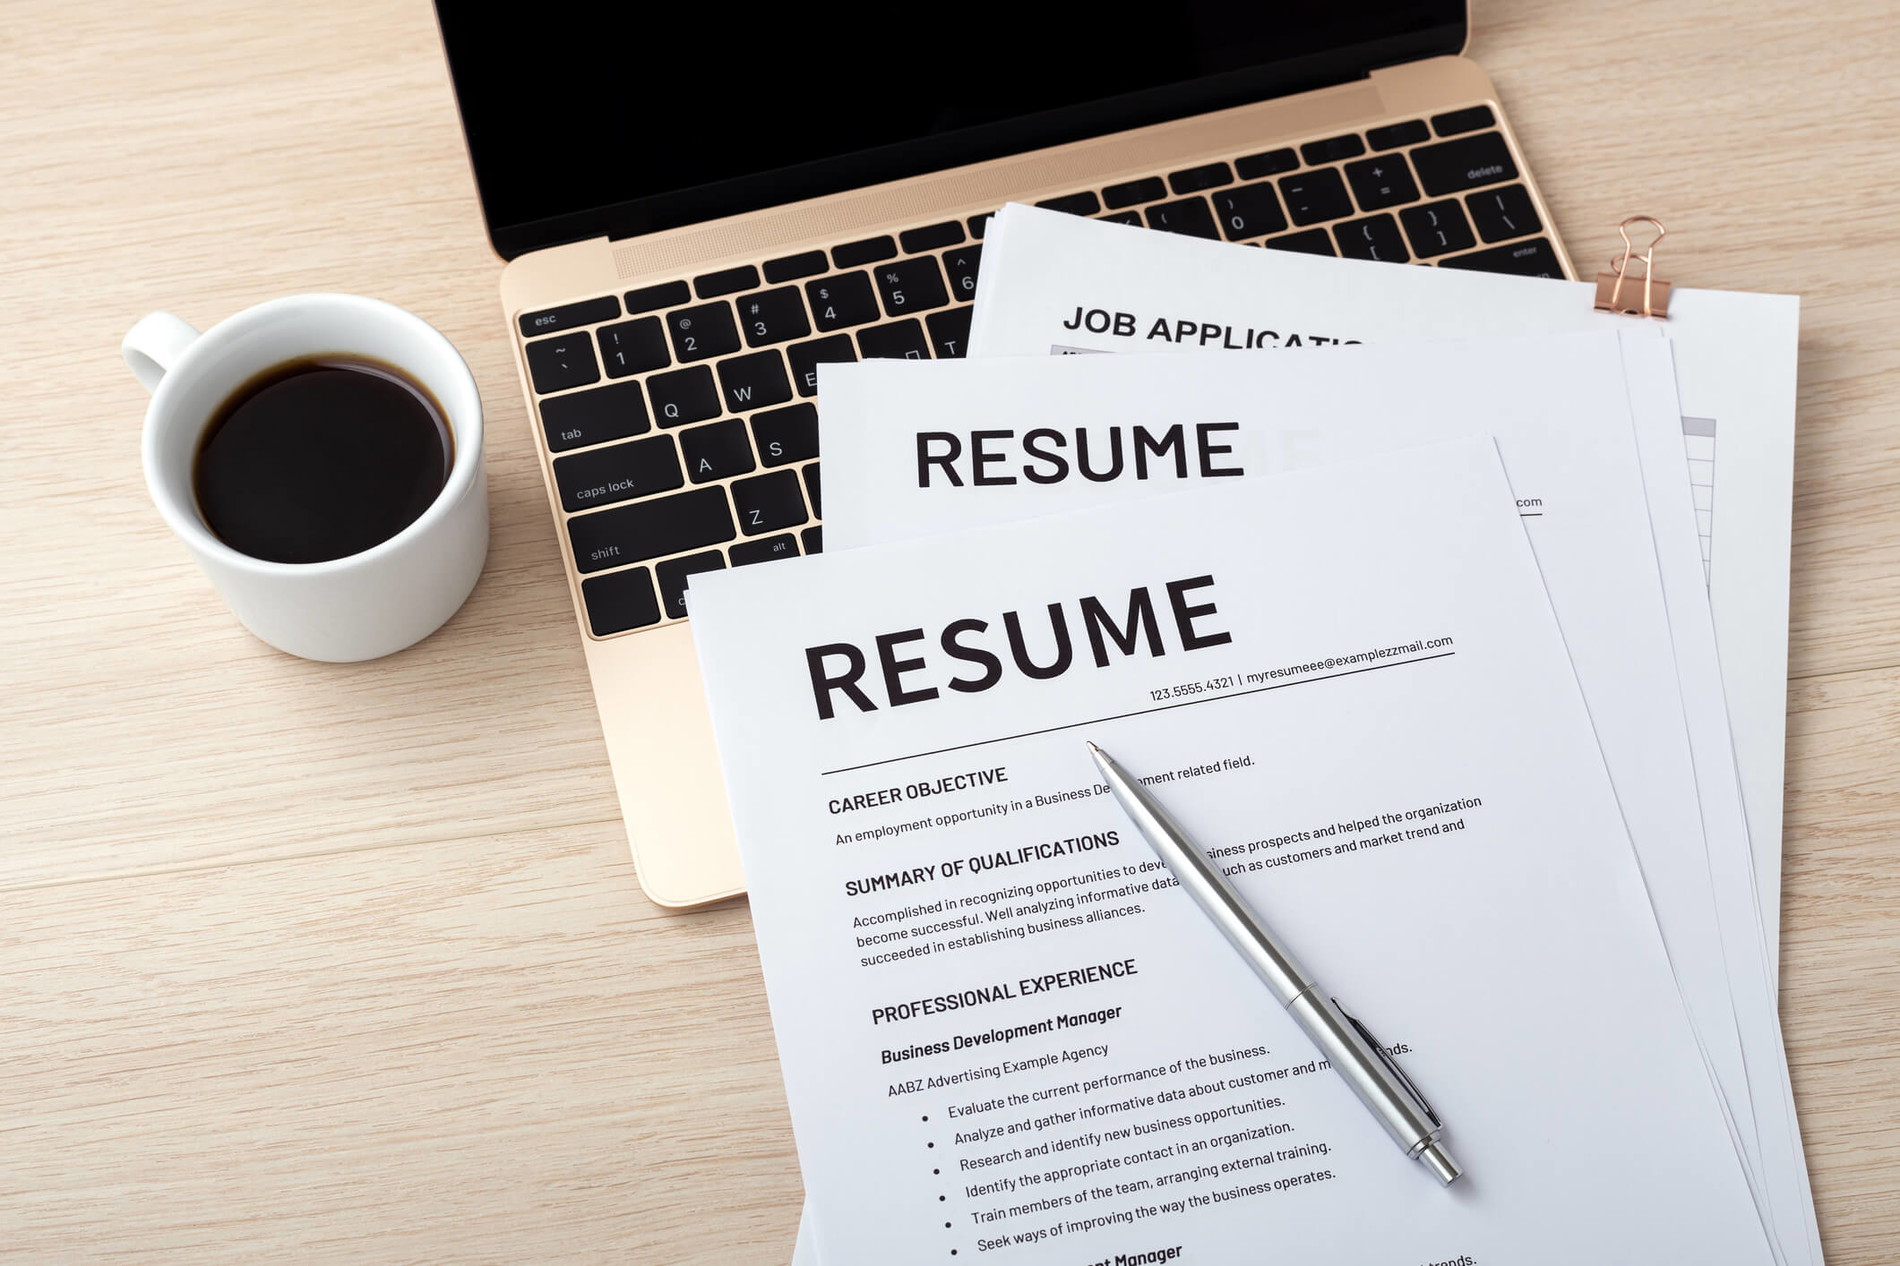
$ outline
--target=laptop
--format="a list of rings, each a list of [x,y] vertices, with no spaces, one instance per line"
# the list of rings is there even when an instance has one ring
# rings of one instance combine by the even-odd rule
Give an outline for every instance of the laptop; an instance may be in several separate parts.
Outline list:
[[[1463,54],[1470,24],[1465,0],[1360,0],[1324,5],[1214,1],[1094,13],[1034,0],[985,10],[860,5],[733,7],[702,23],[636,5],[567,4],[541,9],[437,0],[438,16],[490,239],[506,263],[499,286],[638,879],[654,902],[680,908],[734,896],[745,888],[686,616],[690,577],[709,569],[767,564],[823,549],[816,366],[867,357],[955,357],[964,353],[987,216],[1006,201],[1274,249],[1565,278],[1574,274],[1488,76]]]

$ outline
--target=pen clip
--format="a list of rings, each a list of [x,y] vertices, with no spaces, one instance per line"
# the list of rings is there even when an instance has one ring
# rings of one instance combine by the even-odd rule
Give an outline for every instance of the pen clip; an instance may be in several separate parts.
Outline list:
[[[1346,1009],[1335,996],[1332,1003],[1372,1049],[1386,1067],[1398,1080],[1435,1127],[1442,1127],[1443,1123],[1429,1102],[1393,1057],[1389,1055],[1369,1029]]]

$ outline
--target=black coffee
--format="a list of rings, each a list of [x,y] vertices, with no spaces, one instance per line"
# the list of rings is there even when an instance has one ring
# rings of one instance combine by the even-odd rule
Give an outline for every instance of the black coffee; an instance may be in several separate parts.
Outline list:
[[[386,365],[347,356],[323,356],[280,365],[241,387],[217,412],[206,431],[195,462],[193,484],[200,512],[215,535],[235,549],[262,560],[291,563],[320,562],[362,552],[396,535],[421,515],[442,490],[453,461],[453,441],[442,410],[426,390]]]

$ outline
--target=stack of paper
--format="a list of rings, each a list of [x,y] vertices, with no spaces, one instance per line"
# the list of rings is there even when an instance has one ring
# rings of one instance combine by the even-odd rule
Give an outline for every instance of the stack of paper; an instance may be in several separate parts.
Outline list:
[[[1637,326],[1667,337],[1676,358],[1679,407],[1728,700],[1750,825],[1761,919],[1772,971],[1777,967],[1798,299],[1787,296],[1675,289],[1668,323],[1656,325],[1593,311],[1593,286],[1431,268],[1388,269],[1283,252],[1236,249],[1179,236],[1142,232],[1024,207],[1014,207],[985,244],[984,274],[969,344],[972,356],[1098,351],[1321,347],[1341,343],[1486,336]],[[1474,406],[1488,388],[1480,381],[1470,384]]]
[[[1820,1262],[1820,1252],[1775,1008],[1773,930],[1781,708],[1758,683],[1785,640],[1787,489],[1794,346],[1794,301],[1677,290],[1670,326],[1592,317],[1580,286],[1298,257],[1180,239],[1013,207],[992,221],[968,361],[827,365],[821,379],[828,555],[694,579],[694,624],[739,832],[809,1200],[796,1260],[826,1265],[993,1255],[1008,1262]],[[1083,740],[1098,740],[1149,782],[1292,946],[1386,1043],[1438,1109],[1467,1178],[1442,1191],[1399,1153],[1162,868],[1095,777]],[[1710,519],[1684,448],[1715,431],[1722,512]],[[1204,356],[1056,356],[1160,347]],[[1244,350],[1313,344],[1326,350],[1265,357]]]

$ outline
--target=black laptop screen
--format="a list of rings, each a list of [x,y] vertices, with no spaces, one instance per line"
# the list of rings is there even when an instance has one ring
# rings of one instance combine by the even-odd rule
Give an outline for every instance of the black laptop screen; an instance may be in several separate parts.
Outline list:
[[[1326,4],[1191,0],[1186,4],[1095,8],[1022,1],[965,4],[523,4],[438,0],[438,13],[490,233],[503,255],[602,233],[624,236],[1158,121],[1353,77],[1375,66],[1462,48],[1465,32],[1464,0],[1379,0]]]

